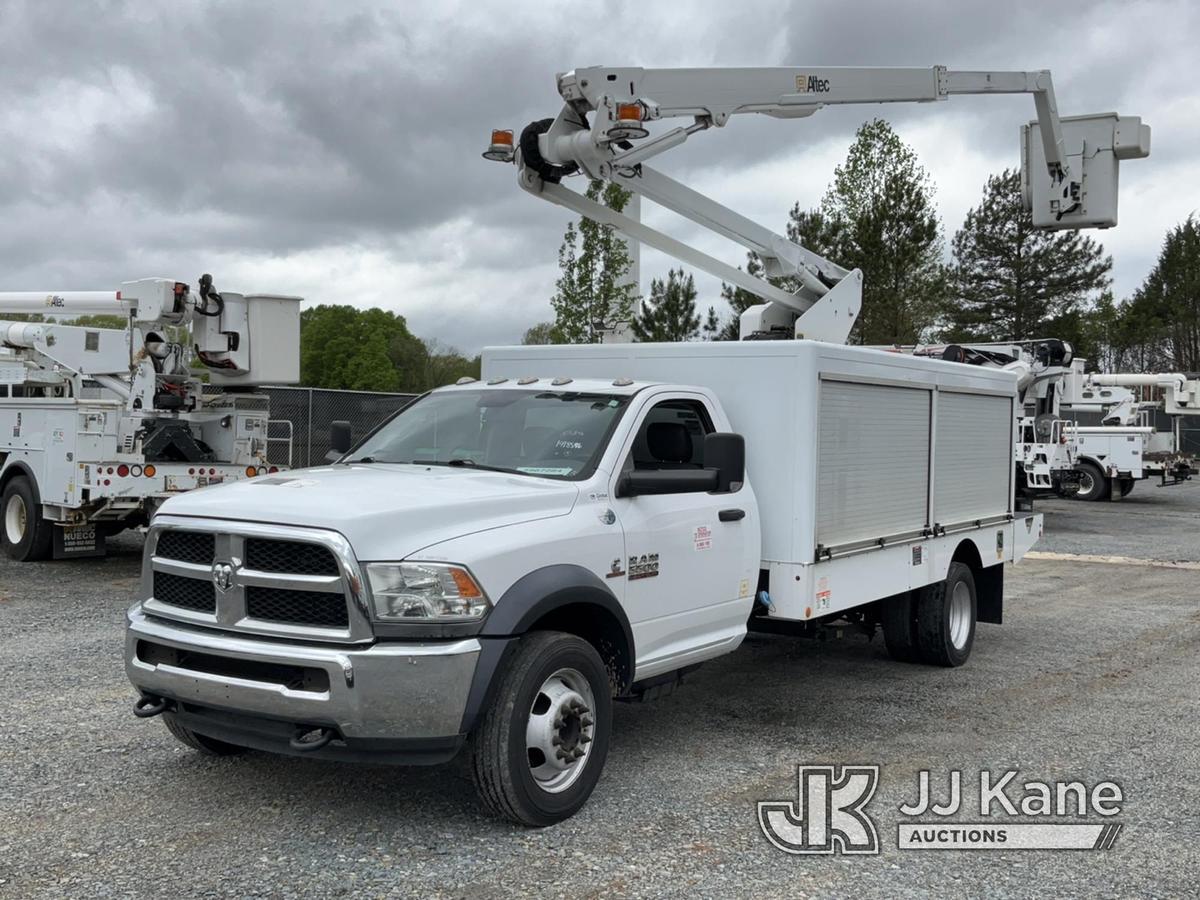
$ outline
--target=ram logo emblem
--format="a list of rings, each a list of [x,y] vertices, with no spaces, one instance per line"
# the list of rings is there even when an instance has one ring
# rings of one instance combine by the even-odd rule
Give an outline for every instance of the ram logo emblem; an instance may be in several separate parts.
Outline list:
[[[218,590],[222,592],[226,592],[233,586],[234,578],[234,568],[230,563],[214,562],[212,568],[212,579],[213,583]]]

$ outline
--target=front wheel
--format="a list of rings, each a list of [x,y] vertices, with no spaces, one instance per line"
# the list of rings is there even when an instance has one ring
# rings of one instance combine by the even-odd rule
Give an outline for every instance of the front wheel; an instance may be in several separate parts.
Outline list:
[[[43,560],[50,556],[52,547],[52,524],[45,520],[35,499],[31,482],[25,476],[16,476],[9,482],[0,498],[0,540],[7,555],[12,559],[19,562]]]
[[[612,693],[604,665],[593,645],[574,635],[547,631],[524,635],[497,689],[495,698],[474,732],[471,744],[471,768],[476,789],[485,807],[494,814],[527,826],[547,826],[569,818],[584,805],[597,783],[607,754],[612,716]]]

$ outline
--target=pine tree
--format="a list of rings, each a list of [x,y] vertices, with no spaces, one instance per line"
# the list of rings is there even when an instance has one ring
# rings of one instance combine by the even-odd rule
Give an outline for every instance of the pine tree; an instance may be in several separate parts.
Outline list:
[[[970,210],[953,240],[954,261],[942,337],[948,340],[998,341],[1056,337],[1082,344],[1086,341],[1084,315],[1109,285],[1112,260],[1097,242],[1077,231],[1049,231],[1033,228],[1032,214],[1023,208],[1019,170],[1007,170],[988,179],[981,204]]]
[[[847,269],[862,269],[864,277],[862,308],[851,338],[865,344],[911,344],[921,340],[935,323],[945,290],[941,227],[934,203],[934,188],[928,175],[919,164],[915,151],[903,142],[887,122],[878,118],[859,127],[844,164],[838,167],[818,210],[802,211],[797,204],[791,212],[787,236]]]
[[[1193,215],[1167,233],[1156,264],[1129,302],[1120,308],[1121,334],[1120,343],[1126,354],[1142,363],[1142,370],[1156,368],[1187,372],[1200,371],[1200,225]]]
[[[631,323],[631,329],[636,339],[641,342],[671,342],[691,340],[700,334],[701,318],[696,311],[696,290],[693,276],[680,269],[670,270],[666,281],[654,279],[651,284],[650,299],[642,301],[640,310]]]
[[[626,281],[632,262],[625,240],[612,227],[584,218],[568,225],[559,253],[560,276],[556,284],[557,290],[551,301],[555,314],[555,331],[564,343],[597,343],[605,331],[617,323],[630,321],[637,299],[637,286]],[[592,180],[585,195],[620,213],[629,201],[630,193],[614,183]]]

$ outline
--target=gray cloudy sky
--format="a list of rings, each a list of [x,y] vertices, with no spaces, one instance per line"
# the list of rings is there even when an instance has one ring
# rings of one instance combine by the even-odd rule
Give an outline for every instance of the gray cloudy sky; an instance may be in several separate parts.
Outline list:
[[[1089,2],[1064,8],[1056,21],[1044,2],[759,2],[403,2],[84,2],[80,0],[0,0],[0,290],[99,289],[154,273],[192,281],[208,270],[225,289],[299,293],[310,301],[382,306],[405,314],[414,333],[473,352],[486,344],[516,341],[528,325],[548,318],[565,213],[518,190],[514,170],[479,158],[490,127],[514,127],[558,112],[554,73],[585,65],[946,65],[959,68],[1051,68],[1062,114],[1113,110],[1142,117],[1154,128],[1151,158],[1122,167],[1120,227],[1096,235],[1115,256],[1115,290],[1126,297],[1150,268],[1165,230],[1200,207],[1200,88],[1195,87],[1200,5],[1192,2]],[[660,159],[658,166],[769,226],[781,229],[791,204],[815,205],[861,119],[879,113],[893,121],[933,176],[948,236],[977,199],[987,174],[1019,163],[1017,127],[1033,113],[1030,98],[980,98],[936,104],[827,110],[799,122],[743,117]],[[681,228],[677,234],[738,264],[742,253]],[[643,288],[672,261],[649,252],[643,258]],[[700,278],[702,304],[714,301],[719,284]],[[670,221],[646,207],[648,221]]]

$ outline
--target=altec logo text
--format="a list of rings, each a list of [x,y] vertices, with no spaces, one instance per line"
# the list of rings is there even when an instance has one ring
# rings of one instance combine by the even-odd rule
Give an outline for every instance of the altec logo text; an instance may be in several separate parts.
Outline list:
[[[830,91],[830,83],[829,79],[821,78],[816,75],[797,75],[795,80],[797,93],[826,93]]]

